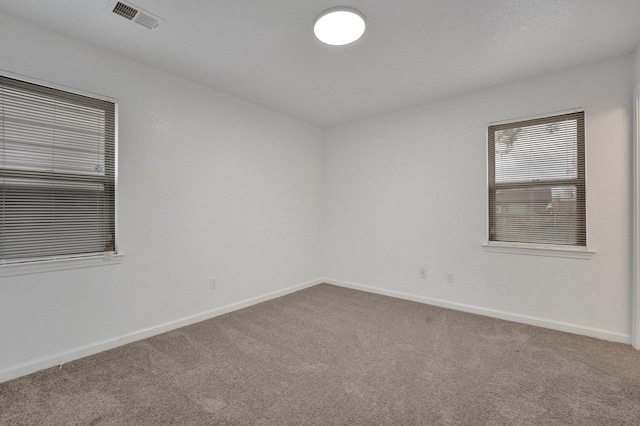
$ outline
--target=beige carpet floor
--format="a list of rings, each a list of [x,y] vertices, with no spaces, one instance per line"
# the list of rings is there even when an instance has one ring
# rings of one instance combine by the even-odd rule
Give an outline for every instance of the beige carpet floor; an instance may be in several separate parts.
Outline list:
[[[629,346],[513,323],[323,284],[245,309],[66,364],[63,369],[53,368],[0,385],[0,425],[246,425],[640,425],[640,353]]]

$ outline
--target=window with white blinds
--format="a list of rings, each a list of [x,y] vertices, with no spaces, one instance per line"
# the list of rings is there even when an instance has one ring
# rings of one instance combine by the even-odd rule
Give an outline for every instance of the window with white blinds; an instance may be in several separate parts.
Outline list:
[[[517,122],[488,126],[489,212],[489,242],[527,243],[586,247],[585,147],[584,124],[584,111]]]
[[[14,79],[0,75],[0,262],[11,263],[61,257],[73,257],[115,251],[115,104],[110,102]]]

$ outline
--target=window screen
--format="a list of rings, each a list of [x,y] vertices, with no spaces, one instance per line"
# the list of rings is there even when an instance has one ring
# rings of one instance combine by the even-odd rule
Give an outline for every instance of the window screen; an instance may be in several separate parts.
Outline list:
[[[586,246],[585,152],[584,145],[584,111],[568,114],[497,125],[488,127],[489,211],[489,241],[562,245],[571,246]]]
[[[0,261],[18,261],[63,256],[71,256],[115,251],[115,104],[110,102],[0,76]]]

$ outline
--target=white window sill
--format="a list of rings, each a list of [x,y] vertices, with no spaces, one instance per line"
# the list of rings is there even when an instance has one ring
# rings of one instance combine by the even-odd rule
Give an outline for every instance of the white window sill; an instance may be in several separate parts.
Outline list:
[[[115,265],[121,263],[125,254],[116,254],[110,253],[105,254],[75,257],[63,257],[40,260],[20,262],[0,262],[0,277],[4,277],[49,272],[63,270],[76,269],[101,266]]]
[[[488,242],[483,245],[484,251],[514,254],[544,256],[583,259],[589,260],[596,253],[585,248],[565,246],[558,246],[541,244],[507,243]]]

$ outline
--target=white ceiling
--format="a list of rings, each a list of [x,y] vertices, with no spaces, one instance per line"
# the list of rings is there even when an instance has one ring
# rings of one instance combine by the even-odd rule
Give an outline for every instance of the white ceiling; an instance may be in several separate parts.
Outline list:
[[[179,0],[132,0],[134,4],[166,20],[158,29],[148,30],[110,12],[110,0],[0,0],[0,12],[27,20],[61,33],[317,125],[325,127],[439,98],[624,54],[632,51],[640,41],[640,0]],[[346,5],[358,8],[367,18],[368,28],[362,39],[350,46],[332,47],[321,44],[312,35],[312,24],[317,14],[328,7]]]

